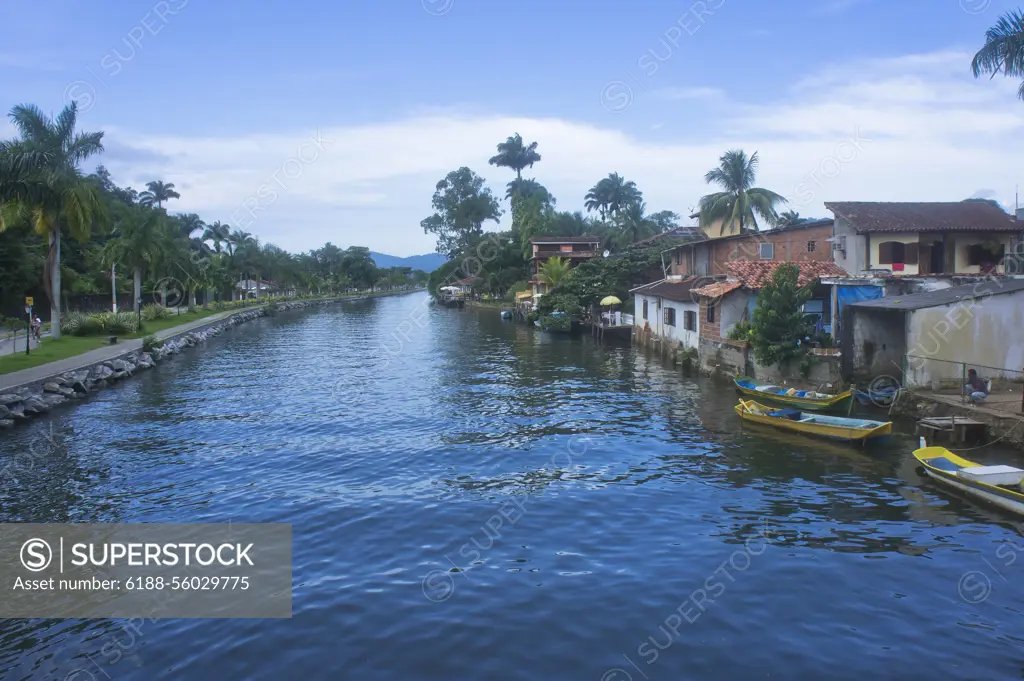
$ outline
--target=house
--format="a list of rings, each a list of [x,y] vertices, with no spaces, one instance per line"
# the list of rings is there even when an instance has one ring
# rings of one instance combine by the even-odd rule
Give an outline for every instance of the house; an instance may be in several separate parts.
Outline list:
[[[235,287],[239,292],[240,297],[244,299],[254,299],[258,297],[279,295],[283,292],[278,285],[271,281],[263,280],[258,281],[249,279],[245,279],[236,283]]]
[[[904,296],[890,297],[851,303],[844,312],[843,334],[844,338],[843,368],[847,376],[869,379],[884,375],[898,378],[903,385],[952,385],[956,390],[969,368],[976,368],[983,377],[1020,378],[1024,362],[1024,279],[992,277],[972,284]]]
[[[693,287],[707,284],[707,279],[692,278],[685,280],[675,280],[665,279],[640,286],[630,291],[634,296],[634,334],[646,342],[648,337],[668,342],[674,347],[679,344],[686,348],[697,349],[699,337],[698,302],[692,291]]]
[[[560,257],[568,260],[570,267],[575,267],[580,263],[595,257],[600,253],[601,238],[592,235],[582,236],[536,236],[530,238],[532,252],[530,262],[531,278],[529,282],[532,286],[534,307],[539,297],[548,292],[549,286],[540,280],[540,267],[552,257]]]
[[[897,276],[1005,273],[1005,255],[1015,249],[1022,225],[992,202],[976,200],[955,202],[826,202],[825,206],[835,215],[831,245],[837,264],[851,274],[874,273]]]
[[[729,276],[728,263],[735,260],[749,260],[787,262],[801,261],[832,261],[832,254],[828,240],[833,235],[833,219],[821,219],[807,221],[789,227],[710,238],[678,245],[665,250],[665,254],[672,275],[683,277],[698,276]]]

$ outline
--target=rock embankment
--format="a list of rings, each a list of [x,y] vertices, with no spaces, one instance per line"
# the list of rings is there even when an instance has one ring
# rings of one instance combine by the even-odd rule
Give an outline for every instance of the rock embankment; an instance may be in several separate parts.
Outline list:
[[[233,326],[267,315],[269,311],[282,311],[340,302],[348,299],[278,302],[274,308],[263,307],[239,312],[205,326],[173,336],[162,341],[150,351],[132,351],[118,357],[53,376],[9,392],[0,392],[0,429],[9,428],[59,407],[82,399],[138,372],[153,368],[159,361],[195,346]]]

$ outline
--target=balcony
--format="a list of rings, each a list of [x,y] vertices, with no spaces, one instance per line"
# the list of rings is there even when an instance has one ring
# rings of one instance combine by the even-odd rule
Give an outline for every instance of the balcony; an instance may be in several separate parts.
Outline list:
[[[540,249],[533,255],[532,259],[546,260],[553,257],[558,257],[574,259],[588,259],[596,257],[597,252],[592,250],[578,251],[562,251],[555,249]]]

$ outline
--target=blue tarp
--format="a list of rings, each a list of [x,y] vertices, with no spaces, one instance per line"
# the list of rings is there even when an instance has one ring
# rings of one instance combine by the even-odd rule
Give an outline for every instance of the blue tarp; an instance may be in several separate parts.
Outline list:
[[[853,303],[878,299],[883,297],[884,289],[880,286],[869,285],[867,286],[837,286],[837,296],[838,310],[841,315],[845,305]]]

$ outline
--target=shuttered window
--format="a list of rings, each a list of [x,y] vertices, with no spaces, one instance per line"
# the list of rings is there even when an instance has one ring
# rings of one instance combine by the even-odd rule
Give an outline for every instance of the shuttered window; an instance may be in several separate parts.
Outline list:
[[[670,326],[675,326],[676,324],[675,309],[671,307],[666,307],[664,310],[664,321],[665,325]]]
[[[649,319],[648,318],[648,301],[644,300],[642,304],[642,318],[645,320]]]
[[[684,311],[684,329],[688,331],[696,331],[697,321],[697,313],[694,311]]]
[[[918,259],[917,255],[918,251],[916,243],[910,244],[905,244],[901,242],[891,241],[880,243],[878,249],[879,254],[878,263],[883,265],[890,264],[916,264]],[[913,260],[908,260],[909,256]]]

